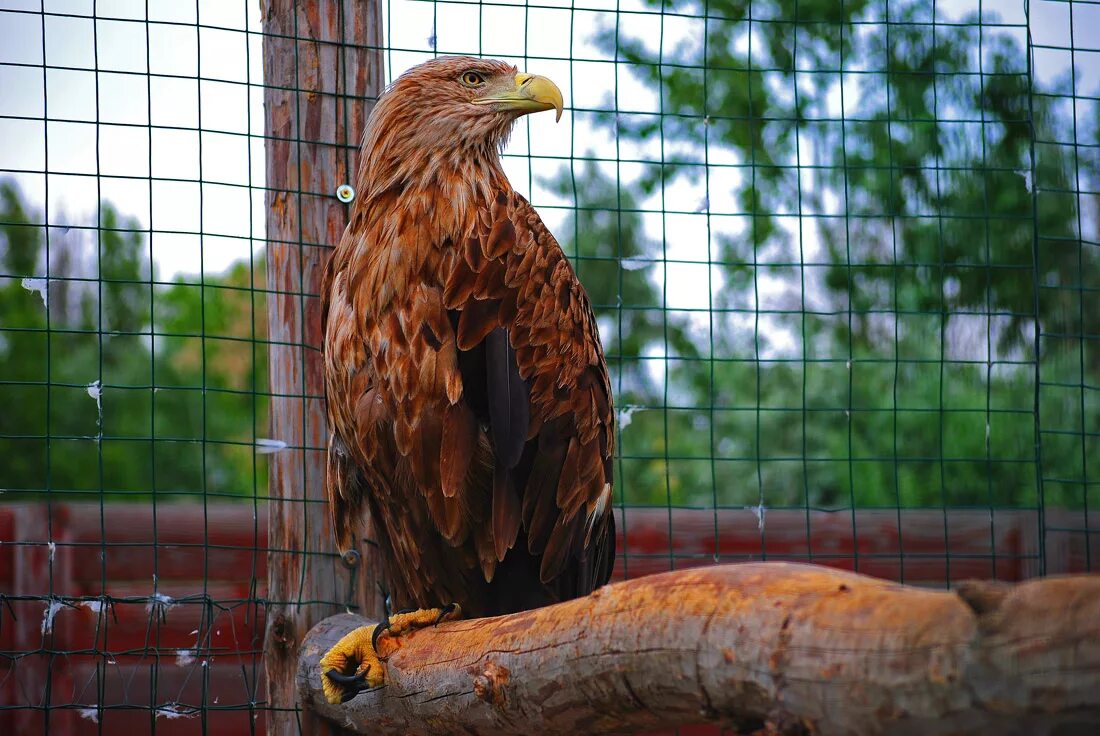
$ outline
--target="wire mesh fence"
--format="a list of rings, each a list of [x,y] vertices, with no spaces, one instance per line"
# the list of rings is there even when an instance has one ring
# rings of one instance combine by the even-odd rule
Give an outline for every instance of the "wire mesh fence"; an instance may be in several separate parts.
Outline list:
[[[1100,457],[1100,46],[1089,32],[1100,20],[1097,3],[738,0],[530,3],[404,0],[304,2],[0,2],[0,708],[0,727],[12,733],[296,731],[309,721],[288,692],[269,691],[264,672],[283,683],[279,651],[292,655],[304,611],[378,606],[376,582],[342,566],[330,540],[322,497],[323,403],[317,370],[319,269],[345,222],[335,188],[353,178],[364,117],[382,82],[437,54],[492,55],[557,80],[568,102],[561,125],[538,115],[521,120],[502,159],[513,184],[529,197],[574,263],[596,309],[618,403],[618,578],[693,565],[760,559],[808,560],[930,586],[976,576],[1011,580],[1096,567]]]

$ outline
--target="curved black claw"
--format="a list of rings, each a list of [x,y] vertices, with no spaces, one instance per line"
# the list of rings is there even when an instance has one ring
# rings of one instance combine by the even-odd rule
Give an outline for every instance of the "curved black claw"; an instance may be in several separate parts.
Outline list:
[[[376,625],[372,633],[371,640],[372,647],[376,653],[378,651],[378,639],[384,632],[390,628],[390,616],[387,614],[382,622]]]
[[[355,697],[360,693],[368,689],[366,681],[367,676],[370,670],[370,664],[359,673],[352,675],[344,675],[335,669],[331,669],[325,674],[330,680],[339,685],[343,691],[341,695],[341,702],[345,703]]]
[[[453,612],[457,607],[457,603],[451,602],[441,608],[440,613],[436,619],[435,624],[437,625],[442,622],[444,618]]]

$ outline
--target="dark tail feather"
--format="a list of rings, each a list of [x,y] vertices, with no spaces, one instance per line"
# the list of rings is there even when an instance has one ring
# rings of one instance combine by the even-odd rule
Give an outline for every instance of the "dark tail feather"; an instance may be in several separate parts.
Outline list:
[[[523,498],[522,517],[528,536],[528,548],[531,553],[538,554],[544,550],[551,532],[560,512],[556,502],[557,489],[565,455],[565,448],[559,438],[552,436],[550,428],[546,428],[539,436],[537,453],[533,461]]]
[[[525,443],[529,418],[528,394],[526,384],[520,375],[516,364],[515,353],[510,344],[507,330],[497,327],[485,338],[486,360],[486,384],[492,441],[497,460],[509,469],[516,467],[522,455]]]
[[[521,509],[514,485],[511,472],[498,461],[494,467],[492,512],[493,536],[497,561],[503,560],[507,552],[515,543],[521,523]]]

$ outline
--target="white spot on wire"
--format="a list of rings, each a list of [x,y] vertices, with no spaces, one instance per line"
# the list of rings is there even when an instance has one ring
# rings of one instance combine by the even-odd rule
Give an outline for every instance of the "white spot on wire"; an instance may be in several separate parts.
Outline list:
[[[176,664],[181,667],[185,667],[194,663],[197,650],[185,649],[179,649],[176,653]]]
[[[766,509],[762,501],[758,505],[750,507],[749,508],[757,518],[758,526],[758,530],[763,530],[765,525]]]
[[[625,258],[620,260],[620,265],[623,270],[632,271],[640,270],[652,264],[652,261],[644,259],[632,258]]]
[[[36,292],[42,300],[44,307],[48,307],[48,280],[44,278],[31,278],[22,278],[21,284],[23,288],[29,291]]]
[[[1032,192],[1032,172],[1028,169],[1018,170],[1018,174],[1023,178],[1026,190],[1030,193]]]
[[[99,723],[99,712],[97,708],[81,708],[77,710],[79,716],[95,723]]]
[[[624,429],[630,425],[632,421],[632,417],[634,413],[644,410],[644,407],[633,405],[627,405],[617,411],[617,419],[620,431]]]
[[[200,714],[197,709],[176,703],[170,703],[170,704],[159,706],[155,709],[155,716],[158,718],[163,717],[170,720],[180,718],[193,718]]]
[[[156,593],[152,596],[152,600],[147,604],[146,608],[148,613],[153,613],[155,609],[159,613],[163,613],[175,605],[174,600],[169,596],[160,593]]]
[[[56,543],[52,541],[47,543],[48,551],[48,559],[50,563],[54,562],[56,550]]]
[[[278,439],[262,438],[255,439],[255,452],[258,454],[272,454],[286,449],[288,446],[286,442]]]
[[[89,396],[95,400],[97,408],[97,429],[101,429],[103,416],[102,405],[102,382],[98,379],[87,385],[86,390]]]
[[[41,627],[41,633],[45,635],[52,632],[53,620],[56,615],[65,604],[59,599],[51,599],[44,612]]]

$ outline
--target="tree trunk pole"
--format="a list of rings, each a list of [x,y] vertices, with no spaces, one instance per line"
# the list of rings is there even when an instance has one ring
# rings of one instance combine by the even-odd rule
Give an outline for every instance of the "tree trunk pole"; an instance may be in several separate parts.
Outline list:
[[[354,182],[364,124],[372,102],[383,88],[380,4],[375,0],[266,0],[262,3],[267,190],[266,201],[268,320],[270,331],[271,438],[285,442],[288,448],[270,456],[269,552],[265,655],[268,730],[272,735],[328,733],[332,727],[299,708],[294,676],[301,641],[315,622],[355,602],[366,615],[379,616],[374,563],[365,549],[357,570],[344,568],[335,548],[324,492],[326,426],[322,378],[319,285],[330,247],[337,243],[346,224],[347,207],[334,196],[339,185]]]
[[[607,586],[587,597],[541,609],[488,619],[450,622],[379,643],[387,660],[385,685],[338,706],[327,705],[321,692],[317,660],[341,636],[366,621],[348,613],[324,620],[311,631],[302,648],[298,677],[303,702],[342,727],[363,734],[493,734],[497,735],[629,733],[707,722],[730,725],[741,733],[916,736],[1100,733],[1100,576],[1053,578],[1016,584],[966,582],[953,591],[923,589],[816,566],[787,563],[751,563],[676,571]]]

